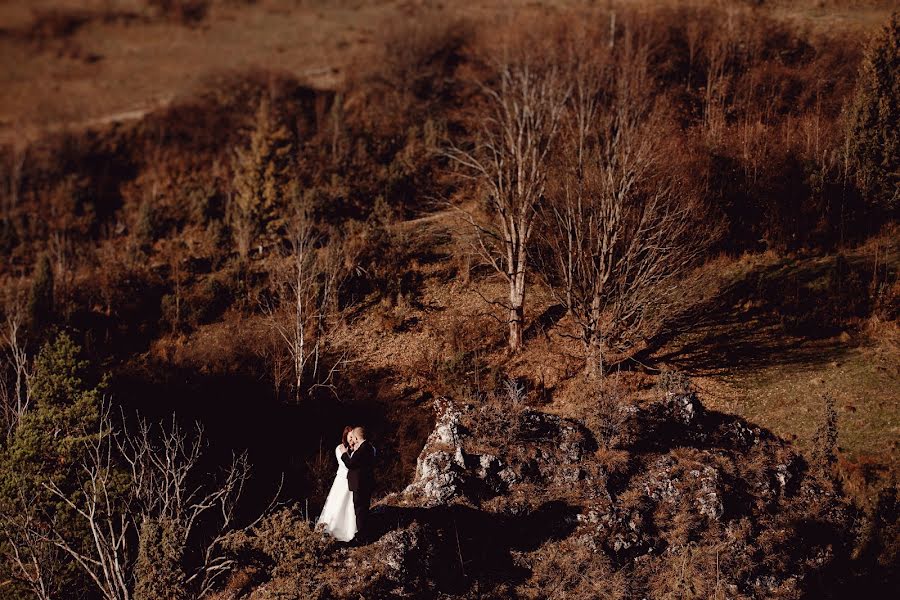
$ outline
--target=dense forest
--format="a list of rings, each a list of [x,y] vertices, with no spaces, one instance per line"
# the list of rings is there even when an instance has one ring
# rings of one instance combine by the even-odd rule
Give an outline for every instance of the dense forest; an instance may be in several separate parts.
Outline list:
[[[100,35],[206,35],[256,19],[345,18],[368,37],[319,82],[279,65],[206,70],[166,102],[138,114],[18,130],[0,119],[0,598],[182,599],[187,598],[762,598],[887,597],[898,581],[897,413],[900,402],[900,15],[873,1],[874,22],[823,24],[778,2],[533,2],[506,11],[494,4],[150,0],[33,10],[25,22],[0,27],[2,48],[88,68],[108,60],[90,50]],[[378,450],[371,544],[337,545],[315,523],[335,474],[334,448],[345,425],[366,425]],[[816,3],[812,13],[858,9],[849,1]],[[5,59],[10,84],[29,78]],[[261,41],[233,40],[236,54]],[[367,14],[391,15],[366,26]],[[151,64],[134,77],[154,78]]]

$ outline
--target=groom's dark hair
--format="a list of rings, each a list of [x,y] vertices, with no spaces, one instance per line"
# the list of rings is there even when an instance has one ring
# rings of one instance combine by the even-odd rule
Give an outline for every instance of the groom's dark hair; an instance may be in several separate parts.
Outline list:
[[[364,439],[366,438],[366,429],[363,425],[359,425],[355,427],[355,430],[357,430],[360,436]]]

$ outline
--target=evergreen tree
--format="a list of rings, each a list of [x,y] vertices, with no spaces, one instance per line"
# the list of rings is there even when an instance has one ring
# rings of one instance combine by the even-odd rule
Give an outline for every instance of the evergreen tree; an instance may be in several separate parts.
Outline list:
[[[87,362],[79,358],[80,348],[64,333],[42,348],[35,360],[31,389],[32,407],[22,418],[7,447],[0,451],[0,517],[7,518],[29,510],[48,527],[53,526],[75,540],[89,534],[64,504],[52,496],[44,486],[52,481],[73,497],[80,485],[82,474],[78,466],[83,458],[85,436],[99,435],[99,414],[103,382],[93,386],[88,383]],[[74,592],[86,585],[83,575],[72,560],[59,565],[44,565],[58,568],[57,581],[63,588]],[[10,552],[10,539],[0,540],[0,553]]]
[[[254,246],[268,243],[280,233],[284,225],[283,210],[290,174],[292,150],[292,136],[287,127],[279,123],[272,110],[268,99],[263,97],[257,111],[255,128],[251,135],[248,148],[236,149],[232,196],[229,205],[229,222],[240,257],[244,260]]]
[[[54,290],[54,278],[51,264],[48,255],[45,253],[39,258],[32,281],[28,303],[28,313],[34,330],[38,331],[51,322],[53,310]]]
[[[895,12],[889,21],[874,38],[867,49],[862,64],[856,91],[849,110],[848,128],[849,146],[852,158],[856,164],[858,176],[862,189],[872,203],[891,210],[900,207],[900,13]]]

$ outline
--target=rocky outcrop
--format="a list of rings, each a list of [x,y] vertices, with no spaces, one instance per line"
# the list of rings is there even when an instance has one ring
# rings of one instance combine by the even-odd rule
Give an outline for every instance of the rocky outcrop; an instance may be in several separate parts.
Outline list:
[[[816,595],[847,559],[852,517],[837,488],[812,473],[804,460],[785,442],[746,421],[705,409],[695,394],[667,394],[656,401],[626,406],[615,444],[601,447],[583,422],[531,408],[455,402],[442,398],[435,401],[436,423],[418,459],[414,480],[407,488],[380,500],[372,512],[376,541],[364,548],[340,550],[323,559],[321,591],[328,598],[403,598],[620,597],[624,598],[673,597],[785,598]],[[578,590],[593,581],[585,596],[566,596],[560,589]]]
[[[618,447],[599,449],[594,437],[582,422],[527,408],[503,415],[503,431],[497,431],[498,418],[487,413],[491,408],[441,399],[435,401],[436,425],[419,456],[415,479],[404,491],[386,499],[380,510],[386,513],[404,507],[418,511],[415,523],[457,507],[475,508],[499,520],[531,513],[550,501],[566,502],[571,511],[554,525],[566,534],[562,537],[536,535],[523,546],[538,548],[560,538],[592,553],[599,560],[630,569],[636,580],[645,581],[676,557],[696,556],[701,543],[734,563],[728,576],[718,573],[724,589],[751,597],[765,597],[810,585],[812,571],[829,563],[823,544],[833,548],[842,543],[838,535],[825,542],[802,537],[792,528],[797,519],[821,517],[821,505],[829,505],[827,519],[846,525],[849,517],[838,497],[826,495],[801,458],[790,446],[770,433],[741,419],[706,410],[694,393],[667,394],[658,401],[628,407],[622,428],[627,431]],[[406,563],[423,565],[409,540],[425,530],[393,531],[379,541],[379,553],[394,572],[402,572]],[[604,452],[625,458],[611,466],[602,460]],[[430,541],[427,546],[435,549],[442,542]],[[759,561],[764,554],[781,558]]]
[[[470,404],[459,406],[446,399],[439,399],[435,401],[436,424],[419,457],[414,482],[392,501],[431,507],[461,501],[476,505],[509,492],[514,486],[537,485],[544,487],[555,485],[585,487],[595,483],[588,459],[597,446],[590,432],[580,422],[528,409],[515,414],[506,430],[497,432],[497,437],[484,439],[477,435],[472,424],[485,415],[485,407],[476,407]]]

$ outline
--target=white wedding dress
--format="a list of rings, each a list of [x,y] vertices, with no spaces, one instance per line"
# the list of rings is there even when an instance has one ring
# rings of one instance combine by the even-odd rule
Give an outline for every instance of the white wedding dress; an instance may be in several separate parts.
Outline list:
[[[355,513],[352,498],[352,494],[349,489],[347,476],[348,470],[340,458],[342,454],[341,445],[334,449],[338,464],[338,469],[333,483],[317,523],[324,524],[326,529],[335,539],[345,542],[351,541],[357,532]]]

